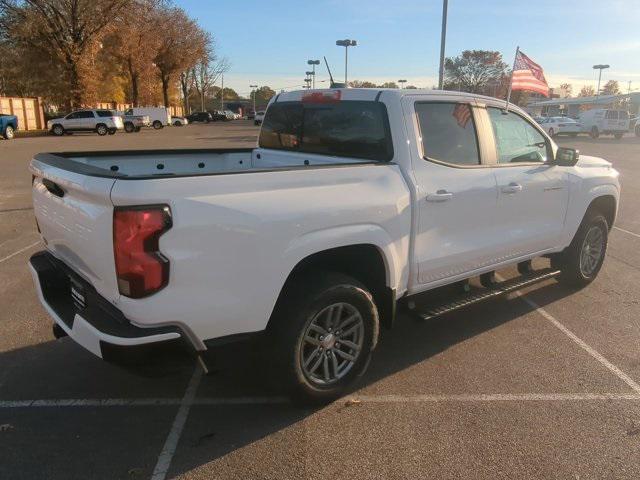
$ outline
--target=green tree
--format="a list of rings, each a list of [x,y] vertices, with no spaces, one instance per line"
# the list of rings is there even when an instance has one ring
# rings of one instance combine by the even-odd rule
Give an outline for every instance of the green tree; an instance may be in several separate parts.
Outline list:
[[[616,95],[620,93],[620,89],[618,81],[614,80],[609,80],[602,88],[601,94],[604,95]]]
[[[348,83],[353,88],[377,88],[377,86],[375,83],[368,81],[355,80]]]
[[[255,101],[256,105],[266,105],[269,101],[276,93],[274,90],[267,86],[262,86],[255,90]]]
[[[413,85],[409,85],[404,88],[406,89],[417,89],[417,87]]]
[[[501,84],[507,75],[508,65],[503,62],[501,53],[496,51],[474,50],[464,50],[460,56],[445,59],[445,89],[459,90],[474,93],[489,93],[489,90],[495,90],[491,85]]]
[[[386,82],[380,85],[379,84],[379,88],[399,88],[397,84],[394,82]]]
[[[595,88],[592,86],[583,86],[579,93],[579,97],[587,97],[594,96],[596,95]]]

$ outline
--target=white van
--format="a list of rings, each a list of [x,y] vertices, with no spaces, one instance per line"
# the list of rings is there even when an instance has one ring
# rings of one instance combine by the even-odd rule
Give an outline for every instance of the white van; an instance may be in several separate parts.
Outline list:
[[[162,107],[134,107],[125,111],[125,115],[148,116],[150,120],[151,124],[154,129],[160,129],[171,124],[171,116],[168,108]]]
[[[593,109],[581,113],[580,118],[584,132],[590,134],[592,138],[598,138],[600,134],[613,135],[617,139],[621,139],[625,133],[629,131],[629,116],[627,111],[615,109]]]

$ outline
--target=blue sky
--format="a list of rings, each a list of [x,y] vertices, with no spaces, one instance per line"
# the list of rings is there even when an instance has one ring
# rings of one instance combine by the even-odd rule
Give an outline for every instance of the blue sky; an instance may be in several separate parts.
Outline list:
[[[272,0],[206,0],[174,0],[215,37],[219,54],[228,57],[232,65],[225,77],[225,84],[246,95],[250,84],[268,85],[277,89],[291,89],[302,86],[307,59],[326,56],[335,78],[343,78],[344,49],[335,45],[335,39],[354,38],[360,44],[349,52],[349,78],[379,82],[407,79],[409,84],[429,88],[437,81],[442,0]],[[446,55],[453,56],[465,49],[488,49],[502,52],[506,62],[511,64],[516,44],[543,67],[552,87],[566,81],[574,85],[574,91],[597,80],[591,65],[608,62],[612,68],[604,72],[602,80],[617,79],[626,92],[628,81],[632,81],[632,90],[640,90],[640,0],[449,0],[449,22]],[[318,81],[329,78],[322,64],[317,77]]]

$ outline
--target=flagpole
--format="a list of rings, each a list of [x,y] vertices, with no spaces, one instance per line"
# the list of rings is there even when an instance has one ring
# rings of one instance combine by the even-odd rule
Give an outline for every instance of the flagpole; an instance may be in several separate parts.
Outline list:
[[[510,81],[508,89],[507,97],[505,105],[505,111],[508,111],[508,107],[510,102],[510,98],[512,90],[513,73],[515,69],[518,55],[519,51],[519,46],[517,46],[513,64]]]

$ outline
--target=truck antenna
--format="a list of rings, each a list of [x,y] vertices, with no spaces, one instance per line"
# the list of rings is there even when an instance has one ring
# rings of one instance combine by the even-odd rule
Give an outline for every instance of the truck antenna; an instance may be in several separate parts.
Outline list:
[[[329,74],[330,78],[330,88],[340,88],[344,86],[341,84],[337,84],[335,83],[331,73],[331,71],[327,61],[326,56],[323,56],[325,64]]]

